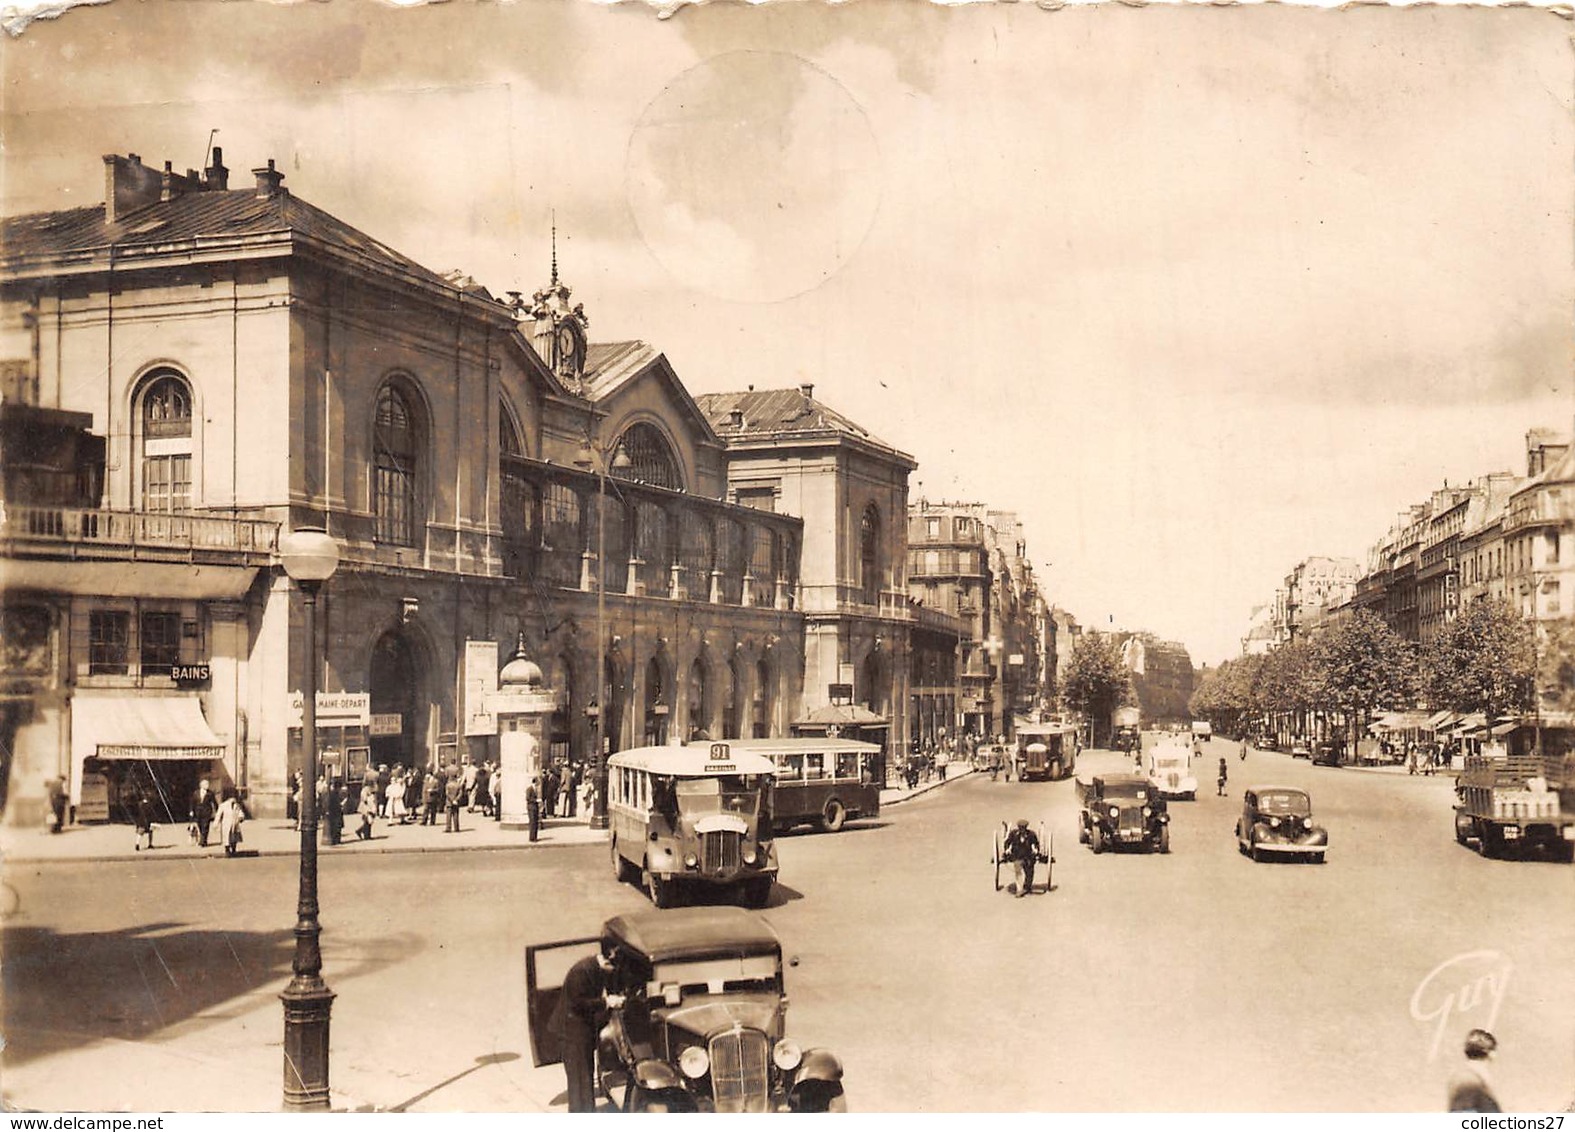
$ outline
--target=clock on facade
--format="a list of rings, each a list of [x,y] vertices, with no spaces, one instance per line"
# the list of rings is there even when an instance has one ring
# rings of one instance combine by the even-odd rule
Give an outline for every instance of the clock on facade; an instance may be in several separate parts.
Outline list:
[[[583,361],[583,339],[577,326],[571,321],[566,321],[558,325],[555,334],[556,369],[562,374],[575,375],[581,372]]]

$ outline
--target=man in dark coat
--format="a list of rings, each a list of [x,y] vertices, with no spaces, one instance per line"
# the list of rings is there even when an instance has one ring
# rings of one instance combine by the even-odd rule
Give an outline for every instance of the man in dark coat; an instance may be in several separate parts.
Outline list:
[[[527,786],[526,793],[526,804],[529,830],[528,837],[529,841],[534,842],[538,840],[539,836],[541,817],[541,809],[540,792],[537,777],[532,777]]]
[[[564,788],[565,794],[566,816],[572,818],[576,816],[577,808],[577,798],[583,779],[583,768],[581,763],[573,762],[569,765]]]
[[[623,995],[607,994],[608,974],[612,968],[611,960],[599,952],[580,960],[568,970],[551,1024],[561,1041],[562,1061],[566,1075],[569,1111],[577,1113],[595,1112],[594,1065],[597,1035],[606,1021],[609,1010],[621,1008],[624,1002]]]
[[[433,770],[429,768],[424,782],[423,793],[423,808],[421,825],[435,825],[436,816],[443,794],[443,782]]]
[[[1020,877],[1017,885],[1016,897],[1021,898],[1029,894],[1033,886],[1035,868],[1043,852],[1037,835],[1030,829],[1028,819],[1019,819],[1004,841],[1003,848],[1006,858],[1012,861]]]
[[[544,771],[542,777],[542,807],[544,815],[550,817],[556,814],[559,786],[559,777],[556,768],[550,765]]]
[[[203,779],[192,796],[189,812],[189,817],[196,827],[199,845],[203,847],[207,845],[210,827],[217,809],[217,800],[211,791],[209,779]]]
[[[444,790],[445,812],[445,832],[460,832],[460,808],[464,801],[465,793],[463,778],[457,768],[451,768]]]
[[[69,799],[69,795],[63,778],[57,775],[52,777],[47,784],[48,797],[52,818],[51,833],[59,834],[63,831]]]

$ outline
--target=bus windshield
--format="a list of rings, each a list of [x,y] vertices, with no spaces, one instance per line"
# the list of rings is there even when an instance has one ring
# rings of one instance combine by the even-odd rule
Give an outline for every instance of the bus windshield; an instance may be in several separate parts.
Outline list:
[[[760,795],[761,777],[753,775],[727,775],[715,777],[677,779],[674,790],[680,801],[680,809],[689,814],[728,813],[753,816]]]

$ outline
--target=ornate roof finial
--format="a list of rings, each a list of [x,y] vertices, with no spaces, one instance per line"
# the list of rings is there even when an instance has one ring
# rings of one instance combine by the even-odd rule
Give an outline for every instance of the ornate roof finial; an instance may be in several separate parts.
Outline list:
[[[555,209],[550,211],[551,220],[551,284],[555,286],[559,283],[556,249]]]

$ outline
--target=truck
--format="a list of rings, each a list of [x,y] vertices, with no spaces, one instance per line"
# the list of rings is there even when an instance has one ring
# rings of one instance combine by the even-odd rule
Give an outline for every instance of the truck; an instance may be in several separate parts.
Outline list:
[[[1210,722],[1206,720],[1196,720],[1191,723],[1191,733],[1194,741],[1209,741],[1212,737],[1212,727]]]
[[[1112,731],[1111,748],[1118,751],[1135,752],[1141,749],[1141,738],[1140,734],[1141,712],[1137,706],[1123,706],[1115,709],[1112,715]]]
[[[1537,850],[1575,862],[1575,782],[1563,779],[1560,760],[1532,753],[1511,755],[1491,752],[1467,757],[1456,781],[1455,834],[1458,844],[1475,847],[1483,857],[1497,856],[1512,848]]]

